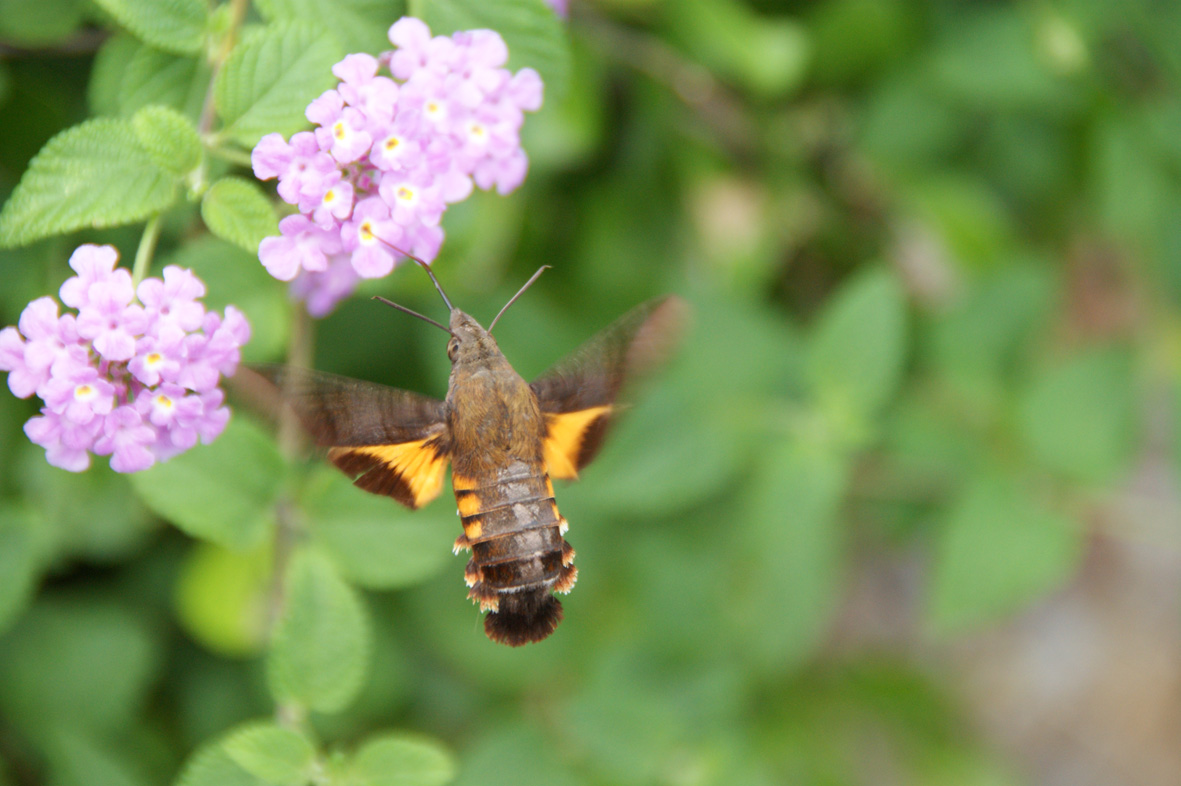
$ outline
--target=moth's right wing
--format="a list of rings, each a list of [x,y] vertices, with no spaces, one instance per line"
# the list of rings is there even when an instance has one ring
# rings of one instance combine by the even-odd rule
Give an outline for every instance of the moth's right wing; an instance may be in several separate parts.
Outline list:
[[[450,445],[444,401],[384,385],[306,369],[266,365],[249,367],[272,385],[271,396],[290,408],[317,445],[327,449],[328,458],[366,491],[391,497],[414,510],[438,496],[449,458]]]

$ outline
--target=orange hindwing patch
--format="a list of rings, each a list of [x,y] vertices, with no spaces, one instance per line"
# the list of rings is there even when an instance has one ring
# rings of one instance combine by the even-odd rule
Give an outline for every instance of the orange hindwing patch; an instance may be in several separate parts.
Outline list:
[[[390,496],[411,508],[416,509],[434,499],[441,491],[448,460],[447,454],[442,451],[437,436],[401,444],[335,447],[329,449],[328,458],[345,472],[356,476],[354,483],[367,491]]]
[[[549,477],[563,479],[576,479],[581,463],[580,458],[586,438],[591,429],[599,424],[600,419],[608,418],[614,408],[610,405],[600,405],[577,411],[562,413],[546,413],[546,434],[544,444],[544,456]]]

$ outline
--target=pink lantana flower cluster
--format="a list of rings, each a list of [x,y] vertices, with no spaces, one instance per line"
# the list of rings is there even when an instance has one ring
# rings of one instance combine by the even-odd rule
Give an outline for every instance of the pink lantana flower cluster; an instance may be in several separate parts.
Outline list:
[[[518,138],[525,111],[536,111],[542,103],[542,83],[537,73],[528,67],[513,74],[503,67],[509,53],[500,35],[487,29],[432,38],[426,23],[406,16],[390,27],[389,39],[398,49],[377,56],[351,54],[332,69],[341,83],[310,103],[305,115],[318,128],[296,134],[287,142],[277,133],[262,137],[252,154],[253,170],[259,179],[278,178],[278,195],[301,211],[280,221],[280,236],[264,239],[259,250],[260,261],[275,278],[293,282],[293,294],[306,301],[309,314],[323,317],[363,279],[389,275],[401,250],[431,262],[445,237],[438,223],[447,205],[468,198],[474,186],[509,193],[523,181],[529,163]],[[384,66],[392,76],[379,75]]]
[[[223,318],[198,301],[206,287],[191,271],[174,265],[164,268],[163,279],[147,278],[134,288],[130,271],[115,266],[119,256],[112,246],[82,245],[71,255],[70,266],[78,274],[66,280],[59,291],[62,303],[78,312],[59,314],[59,304],[49,296],[36,299],[23,310],[17,326],[0,329],[0,370],[7,371],[10,390],[21,399],[37,394],[44,403],[40,413],[25,424],[25,434],[46,449],[48,463],[77,473],[90,467],[90,453],[111,456],[110,465],[117,472],[136,472],[188,449],[199,440],[208,444],[223,431],[230,414],[219,386],[220,377],[235,373],[242,345],[250,338],[250,327],[241,312],[229,305]]]

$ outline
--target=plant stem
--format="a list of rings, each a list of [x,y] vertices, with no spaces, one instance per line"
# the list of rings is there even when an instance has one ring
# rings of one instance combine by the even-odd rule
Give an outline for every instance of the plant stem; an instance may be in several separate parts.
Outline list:
[[[132,273],[134,286],[138,286],[148,273],[161,230],[161,219],[160,215],[154,215],[146,224],[137,250]]]

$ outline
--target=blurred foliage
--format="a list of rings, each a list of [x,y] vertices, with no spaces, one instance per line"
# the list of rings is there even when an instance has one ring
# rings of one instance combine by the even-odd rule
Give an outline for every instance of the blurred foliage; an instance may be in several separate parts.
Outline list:
[[[516,651],[487,642],[447,547],[459,531],[446,498],[415,514],[357,491],[312,462],[294,462],[244,413],[220,440],[129,479],[98,467],[78,476],[51,469],[20,431],[33,405],[0,395],[0,784],[445,784],[1008,784],[1023,783],[1021,764],[1002,761],[972,728],[936,652],[970,634],[1003,623],[1071,582],[1088,550],[1097,510],[1149,455],[1166,455],[1175,483],[1181,438],[1160,432],[1161,406],[1176,420],[1181,362],[1181,48],[1181,5],[1140,0],[1069,0],[1036,4],[958,0],[576,0],[561,31],[540,0],[411,0],[436,29],[504,23],[516,66],[534,64],[549,78],[546,106],[523,129],[532,169],[525,187],[507,198],[484,194],[449,210],[438,275],[460,307],[486,321],[540,263],[554,266],[498,325],[498,341],[520,373],[530,379],[636,302],[670,291],[693,304],[693,324],[672,367],[646,387],[594,466],[557,492],[582,573],[554,637]],[[291,304],[248,252],[266,218],[254,186],[237,178],[189,195],[156,180],[151,193],[92,192],[93,227],[30,160],[53,136],[59,150],[107,135],[121,153],[95,170],[183,165],[197,155],[187,124],[200,114],[211,79],[203,43],[227,18],[195,0],[158,4],[124,0],[0,0],[0,194],[7,198],[28,171],[27,198],[4,212],[8,236],[37,243],[0,252],[0,325],[14,324],[30,299],[57,291],[77,243],[112,242],[131,260],[143,218],[168,200],[157,261],[190,265],[210,284],[209,306],[240,305],[255,326],[247,360],[282,361],[291,330]],[[215,96],[232,143],[298,127],[307,89],[315,96],[338,52],[379,48],[399,3],[258,1],[239,58],[272,56],[273,70],[219,76]],[[442,396],[449,367],[438,333],[368,302],[377,293],[437,317],[440,303],[414,266],[372,283],[315,328],[315,367]],[[859,635],[844,612],[866,554],[913,555],[921,601],[884,621],[892,636]],[[213,175],[248,173],[216,160]],[[289,603],[274,620],[276,592]]]

